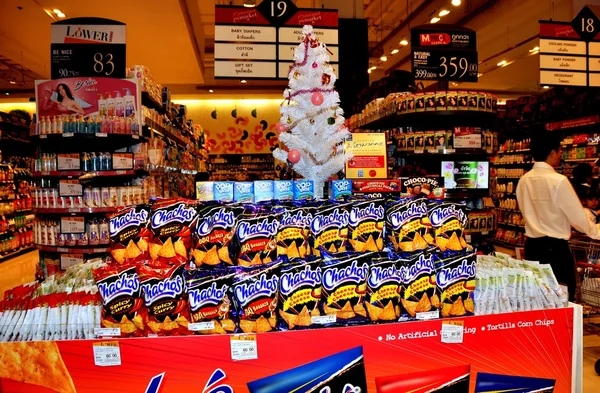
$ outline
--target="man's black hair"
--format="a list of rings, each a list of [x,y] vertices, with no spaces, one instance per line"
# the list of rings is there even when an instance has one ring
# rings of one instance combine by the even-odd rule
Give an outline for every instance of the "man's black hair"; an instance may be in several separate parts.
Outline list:
[[[533,132],[531,140],[531,149],[532,155],[535,161],[540,162],[546,161],[551,152],[554,150],[559,151],[560,145],[562,139],[559,133],[555,132],[538,130],[538,131]]]

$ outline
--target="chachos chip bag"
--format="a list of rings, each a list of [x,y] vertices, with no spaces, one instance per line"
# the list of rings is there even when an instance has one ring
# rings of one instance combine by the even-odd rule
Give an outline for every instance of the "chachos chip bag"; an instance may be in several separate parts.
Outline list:
[[[330,253],[343,252],[347,250],[348,228],[351,204],[347,203],[337,203],[333,204],[325,203],[321,203],[317,208],[313,219],[311,223],[311,234],[313,241],[314,254],[320,256],[322,250]]]
[[[185,273],[190,315],[190,323],[187,329],[201,334],[225,334],[235,331],[235,324],[232,318],[232,305],[230,288],[233,280],[234,272],[223,270],[190,270]]]
[[[471,254],[464,256],[454,256],[438,263],[436,278],[437,287],[441,305],[440,305],[442,317],[452,317],[470,315],[474,315],[474,299],[473,294],[476,284],[476,258],[475,254]]]
[[[436,264],[437,258],[436,254],[430,253],[421,253],[402,260],[398,268],[403,282],[404,290],[402,291],[400,300],[401,306],[401,320],[416,319],[430,319],[439,317],[439,312],[440,302],[436,284]]]
[[[214,266],[228,266],[233,265],[236,258],[235,248],[232,241],[234,237],[238,218],[244,211],[243,207],[235,205],[229,205],[218,202],[212,202],[199,207],[198,220],[194,234],[194,247],[191,251],[192,260],[198,268],[203,265]]]
[[[383,235],[385,223],[385,211],[383,198],[376,198],[366,200],[356,201],[351,205],[349,219],[349,242],[353,250],[357,252],[375,252],[382,251],[384,246]]]
[[[137,272],[134,264],[125,265],[109,264],[93,270],[94,278],[103,303],[101,326],[105,328],[119,328],[122,337],[131,336],[145,336],[145,324],[147,309],[145,308]]]
[[[238,265],[243,266],[252,266],[268,264],[277,259],[277,236],[280,225],[281,213],[277,212],[272,212],[266,209],[254,206],[240,217],[236,229],[236,241],[239,252],[237,259]]]
[[[148,228],[150,213],[150,206],[145,204],[122,208],[109,216],[109,232],[111,247],[111,254],[113,261],[122,264],[136,263],[148,257],[149,243],[153,235]]]
[[[438,248],[443,252],[448,250],[453,251],[459,251],[468,250],[472,248],[466,243],[464,236],[464,229],[468,222],[468,216],[466,213],[466,206],[463,204],[448,202],[440,202],[430,207],[429,214],[429,219],[434,230],[435,241]]]
[[[340,254],[332,256],[324,251],[321,269],[323,274],[322,279],[322,310],[324,315],[330,316],[331,320],[329,324],[333,325],[356,324],[366,321],[367,313],[363,303],[366,292],[367,283],[366,282],[369,268],[368,263],[373,256],[373,252],[359,255]]]
[[[390,321],[397,321],[400,316],[400,310],[399,305],[402,286],[402,281],[397,266],[396,254],[390,253],[390,255],[386,255],[374,258],[369,268],[369,272],[367,280],[367,291],[365,299],[365,304],[369,317],[372,322]]]
[[[233,297],[235,304],[235,313],[241,331],[245,333],[260,333],[275,330],[277,325],[277,321],[276,310],[278,305],[279,293],[279,274],[280,262],[274,262],[268,265],[243,268],[244,267],[240,267],[235,277],[232,285]]]
[[[428,202],[426,198],[406,199],[393,200],[388,204],[386,212],[386,234],[390,243],[389,247],[395,251],[412,252],[423,251],[434,245],[434,240],[430,232],[431,226],[428,216]]]
[[[154,236],[152,241],[149,245],[149,251],[152,265],[188,263],[188,250],[192,248],[192,240],[191,236],[193,228],[197,219],[197,204],[193,201],[175,199],[155,203],[152,208],[150,226]]]
[[[181,263],[157,268],[145,265],[138,265],[137,269],[140,283],[143,293],[145,305],[148,311],[146,324],[148,329],[148,333],[152,333],[160,335],[183,335],[188,334],[189,313],[183,275],[185,263]]]
[[[304,263],[297,262],[288,264],[282,267],[280,277],[280,299],[278,313],[281,318],[280,323],[281,328],[287,330],[298,329],[318,326],[321,320],[320,316],[319,305],[321,298],[321,292],[322,274],[320,266],[322,260],[318,259],[313,261]]]
[[[311,248],[309,242],[310,226],[313,219],[314,208],[309,206],[298,206],[294,203],[293,205],[283,206],[277,209],[282,211],[282,215],[280,220],[280,224],[277,236],[277,256],[286,255],[289,260],[304,259],[311,254]]]

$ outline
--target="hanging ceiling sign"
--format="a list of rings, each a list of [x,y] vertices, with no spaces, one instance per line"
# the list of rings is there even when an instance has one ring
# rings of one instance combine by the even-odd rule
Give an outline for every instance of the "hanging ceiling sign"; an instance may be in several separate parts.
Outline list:
[[[416,80],[427,80],[473,82],[478,82],[478,55],[476,47],[476,32],[470,29],[454,25],[434,24],[429,24],[416,27],[411,29],[411,40],[412,74]]]
[[[56,79],[74,77],[101,77],[126,78],[126,27],[124,23],[109,19],[84,17],[61,20],[52,24],[51,33],[51,78]]]
[[[313,34],[317,36],[322,43],[326,44],[330,52],[330,62],[339,76],[338,35],[338,10],[312,9],[298,9],[291,0],[264,0],[257,8],[215,5],[215,78],[253,79],[287,79],[289,70],[293,63],[295,50],[302,41],[302,27],[307,24],[314,25]]]
[[[547,85],[588,86],[593,87],[600,87],[600,20],[597,15],[600,15],[600,7],[587,5],[583,8],[571,22],[549,21],[540,21],[540,85]]]

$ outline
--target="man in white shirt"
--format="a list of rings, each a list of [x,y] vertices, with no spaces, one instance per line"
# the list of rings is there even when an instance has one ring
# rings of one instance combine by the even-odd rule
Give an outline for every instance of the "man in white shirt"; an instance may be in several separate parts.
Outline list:
[[[535,163],[532,170],[525,174],[519,181],[516,192],[519,207],[525,219],[526,238],[525,247],[525,256],[527,260],[550,264],[559,282],[567,285],[569,289],[569,299],[574,300],[576,287],[574,262],[568,246],[568,240],[571,236],[571,226],[593,238],[597,238],[600,233],[600,227],[590,224],[581,203],[568,178],[558,173],[553,169],[560,165],[562,152],[560,144],[561,139],[559,133],[547,132],[537,132],[532,136],[531,149]]]

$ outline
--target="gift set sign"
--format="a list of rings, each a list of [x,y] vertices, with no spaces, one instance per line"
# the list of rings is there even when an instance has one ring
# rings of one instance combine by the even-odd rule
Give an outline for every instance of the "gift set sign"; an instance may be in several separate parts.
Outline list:
[[[411,38],[412,74],[416,80],[438,80],[451,81],[478,82],[478,54],[476,48],[476,34],[473,30],[452,25],[437,25],[422,25],[411,29]]]
[[[595,87],[600,86],[600,18],[600,6],[589,6],[584,7],[571,22],[540,21],[540,85],[546,85],[586,86]]]
[[[302,26],[309,24],[314,26],[313,35],[326,45],[330,55],[330,61],[334,66],[334,70],[338,75],[338,10],[314,9],[300,9],[290,0],[264,0],[255,8],[215,5],[215,78],[256,79],[287,79],[290,67],[294,62],[294,51],[303,39]]]
[[[126,27],[124,23],[104,18],[89,18],[75,18],[59,21],[52,24],[51,39],[51,79],[74,77],[102,77],[125,78],[126,64],[126,36],[125,31]]]

